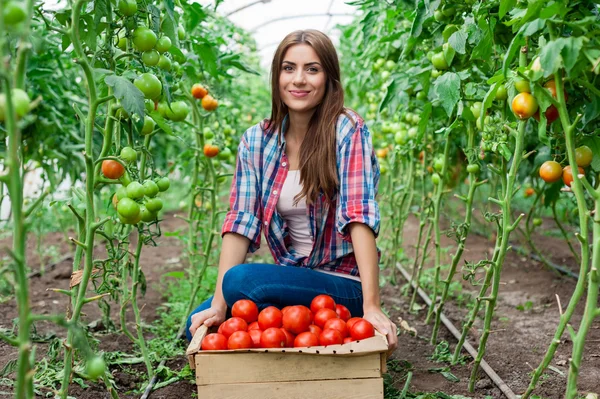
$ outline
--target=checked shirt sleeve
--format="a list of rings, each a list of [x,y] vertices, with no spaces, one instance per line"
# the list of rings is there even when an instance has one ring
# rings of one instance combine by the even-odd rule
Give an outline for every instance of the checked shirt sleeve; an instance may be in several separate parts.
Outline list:
[[[379,178],[379,167],[374,153],[371,136],[366,126],[358,125],[346,138],[341,147],[341,151],[338,155],[339,159],[339,169],[340,187],[339,198],[336,211],[336,229],[345,241],[351,240],[347,226],[353,222],[364,223],[372,229],[377,237],[379,233],[380,221],[380,212],[376,197]]]
[[[243,137],[239,146],[235,172],[233,178],[230,196],[230,209],[226,215],[221,234],[222,236],[226,233],[230,232],[239,234],[246,237],[250,240],[249,252],[254,252],[260,248],[261,221],[260,198],[259,199],[260,188],[259,183],[255,169],[255,165],[247,135],[248,131]]]

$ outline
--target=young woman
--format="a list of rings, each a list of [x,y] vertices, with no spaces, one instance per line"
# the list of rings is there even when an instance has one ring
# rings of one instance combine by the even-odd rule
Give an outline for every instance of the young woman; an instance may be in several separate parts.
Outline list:
[[[375,240],[381,222],[376,196],[379,178],[379,167],[374,153],[370,134],[362,119],[354,112],[344,108],[344,97],[337,54],[332,42],[324,33],[314,30],[292,32],[280,43],[272,62],[272,117],[248,129],[243,136],[238,151],[237,164],[230,196],[230,208],[222,229],[222,244],[215,295],[199,306],[188,319],[187,338],[191,340],[199,325],[213,326],[222,323],[234,303],[240,299],[254,300],[260,309],[273,305],[279,307],[301,304],[308,306],[314,297],[320,294],[330,295],[337,303],[345,305],[354,316],[361,316],[372,323],[381,333],[386,334],[392,351],[397,345],[396,326],[383,313],[380,306],[378,254]],[[276,264],[245,264],[246,255],[259,249],[261,232],[263,231]]]

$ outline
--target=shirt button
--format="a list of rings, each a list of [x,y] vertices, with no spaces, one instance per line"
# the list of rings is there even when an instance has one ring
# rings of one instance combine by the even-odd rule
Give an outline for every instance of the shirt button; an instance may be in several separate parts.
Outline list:
[[[286,162],[282,162],[282,166],[284,167],[288,165],[287,164]]]
[[[277,195],[278,193],[277,189],[276,191],[275,189],[273,192],[274,195]]]
[[[265,226],[268,226],[268,222],[266,220],[264,223]]]

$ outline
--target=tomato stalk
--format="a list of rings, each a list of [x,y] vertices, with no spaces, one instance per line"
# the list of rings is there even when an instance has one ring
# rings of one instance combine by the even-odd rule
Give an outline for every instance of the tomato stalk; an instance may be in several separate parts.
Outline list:
[[[399,210],[393,212],[394,216],[393,232],[392,259],[391,264],[395,270],[395,265],[398,261],[398,250],[401,248],[403,240],[403,228],[408,216],[414,195],[414,186],[415,182],[414,173],[414,158],[411,151],[406,162],[408,165],[407,173],[403,174],[405,177],[404,184],[402,184],[400,189],[394,189],[391,198],[391,210]],[[395,194],[402,192],[399,202]]]
[[[434,211],[433,220],[432,220],[434,232],[435,260],[435,270],[433,291],[431,299],[432,306],[437,302],[441,265],[441,235],[439,223],[440,221],[440,209],[442,204],[442,200],[444,192],[444,180],[448,173],[448,165],[450,145],[450,137],[448,132],[444,146],[443,159],[443,165],[441,173],[442,178],[439,183],[435,188],[433,203]],[[430,306],[425,322],[428,324],[433,313],[433,307]]]
[[[567,244],[574,258],[576,263],[581,263],[580,256],[575,250],[571,242],[569,235],[563,226],[558,217],[556,209],[557,201],[553,201],[551,205],[554,220],[561,233]]]
[[[576,198],[578,210],[580,232],[576,236],[580,242],[581,258],[579,276],[576,286],[567,306],[560,318],[553,338],[541,363],[535,370],[527,390],[523,395],[523,399],[530,397],[540,378],[552,360],[563,335],[565,328],[570,327],[569,322],[577,306],[585,291],[587,278],[590,279],[588,290],[588,301],[593,294],[589,290],[595,289],[597,294],[598,286],[592,282],[592,273],[588,276],[590,257],[590,250],[588,240],[588,234],[589,217],[583,185],[583,181],[574,172],[571,189]],[[559,117],[564,132],[569,164],[573,170],[577,170],[577,165],[575,159],[575,127],[578,121],[579,117],[571,124],[564,94],[564,83],[561,73],[555,73],[555,79]],[[573,399],[573,388],[576,392],[576,384],[581,357],[577,358],[572,358],[569,372],[566,398]],[[586,324],[586,317],[590,317],[590,311],[587,306],[593,306],[587,302],[579,333],[573,339],[574,343],[573,350],[574,356],[579,355],[575,353],[576,347],[585,343],[585,335],[579,335]],[[593,259],[600,249],[597,244],[596,225],[594,223],[593,238],[594,236]],[[590,194],[594,193],[594,189],[589,189]],[[592,264],[597,268],[597,263]],[[576,346],[575,342],[576,338],[578,342]],[[596,210],[598,206],[596,201]]]
[[[442,288],[441,296],[438,304],[432,302],[430,306],[430,310],[435,316],[435,320],[430,342],[435,345],[437,342],[437,337],[441,320],[441,316],[445,302],[448,296],[450,285],[456,272],[458,264],[461,258],[465,248],[465,242],[470,230],[473,207],[473,202],[477,188],[487,181],[477,182],[477,173],[473,173],[469,175],[469,188],[467,196],[462,199],[466,202],[465,209],[465,216],[462,226],[456,230],[457,249],[452,258],[450,269],[445,280],[441,280]],[[467,124],[468,134],[468,140],[466,152],[468,154],[474,152],[475,131],[472,123]]]
[[[524,229],[520,228],[518,229],[523,235],[529,246],[533,252],[537,255],[539,259],[544,265],[548,270],[555,270],[550,267],[548,259],[543,255],[537,246],[534,242],[532,238],[532,234],[535,230],[537,226],[532,222],[535,211],[537,209],[537,205],[541,196],[537,194],[530,208],[526,218],[525,223]]]

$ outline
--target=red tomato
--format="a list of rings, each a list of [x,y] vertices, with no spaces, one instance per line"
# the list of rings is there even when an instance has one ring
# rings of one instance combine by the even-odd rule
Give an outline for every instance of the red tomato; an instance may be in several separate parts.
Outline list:
[[[350,331],[352,327],[357,321],[362,320],[363,319],[359,317],[354,317],[350,319],[346,322],[347,326],[349,332]]]
[[[203,350],[226,350],[228,345],[228,340],[223,334],[217,333],[213,333],[206,335],[202,341],[201,348]]]
[[[350,336],[355,340],[359,340],[369,338],[374,336],[374,328],[372,324],[366,320],[362,319],[354,323],[350,331]]]
[[[253,343],[253,347],[258,348],[260,348],[260,339],[262,334],[262,330],[258,329],[254,329],[248,331],[252,339]]]
[[[341,319],[337,318],[334,319],[330,319],[326,321],[324,326],[324,330],[331,329],[333,329],[338,330],[341,334],[344,339],[348,336],[348,330],[346,324],[346,322]]]
[[[314,323],[318,326],[323,329],[326,321],[333,318],[338,318],[338,317],[337,313],[333,310],[328,308],[323,308],[319,310],[318,311],[314,317]]]
[[[286,337],[286,347],[293,347],[295,338],[297,336],[284,328],[280,329],[283,331]]]
[[[248,326],[246,321],[238,317],[232,317],[224,322],[223,325],[222,333],[225,337],[229,338],[234,332],[239,331],[247,331]]]
[[[260,346],[263,348],[280,348],[285,347],[286,343],[286,335],[281,328],[268,328],[261,334],[260,341]]]
[[[110,179],[118,179],[125,173],[125,169],[122,164],[117,161],[113,160],[103,160],[101,169],[104,176]]]
[[[218,328],[217,333],[223,334],[223,328],[225,323],[224,322],[220,324]]]
[[[258,324],[262,330],[266,330],[270,328],[282,328],[282,321],[283,315],[280,310],[273,306],[269,306],[261,311],[258,317]]]
[[[336,304],[336,309],[335,307],[336,312],[338,315],[338,317],[344,321],[347,321],[352,317],[350,312],[348,308],[343,305],[339,304]]]
[[[308,331],[316,335],[317,337],[321,335],[322,329],[318,326],[313,324],[309,326]]]
[[[350,337],[345,337],[347,338],[344,338],[343,344],[345,344],[350,343],[355,341]]]
[[[326,329],[325,328],[319,337],[319,341],[320,345],[326,346],[329,345],[342,344],[343,342],[343,338],[341,334],[338,330],[330,329]]]
[[[282,314],[286,315],[284,314],[293,306],[285,306],[285,307],[281,309]]]
[[[294,347],[304,347],[317,346],[319,345],[319,341],[318,336],[311,332],[305,332],[298,334],[294,341]]]
[[[255,330],[261,330],[259,325],[257,321],[250,323],[248,327],[248,331]]]
[[[310,306],[310,310],[316,315],[317,311],[323,308],[328,308],[335,311],[335,301],[330,296],[322,294],[315,297],[312,301]]]
[[[294,334],[298,334],[307,331],[309,326],[311,322],[310,310],[308,308],[299,306],[291,306],[283,315],[282,324],[284,328]]]
[[[567,165],[563,170],[562,177],[563,181],[567,186],[571,187],[571,183],[573,182],[573,176],[572,169],[570,165]],[[578,174],[585,174],[584,169],[580,167],[578,167]]]
[[[232,333],[228,340],[227,345],[228,349],[244,349],[251,348],[254,346],[252,338],[248,332],[244,331],[237,331]]]
[[[243,299],[235,302],[232,308],[232,317],[239,317],[243,319],[248,323],[251,323],[257,321],[259,312],[257,306],[252,300]]]

